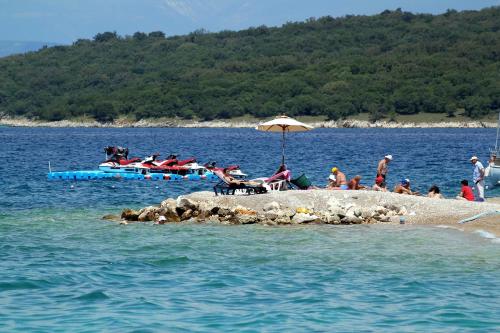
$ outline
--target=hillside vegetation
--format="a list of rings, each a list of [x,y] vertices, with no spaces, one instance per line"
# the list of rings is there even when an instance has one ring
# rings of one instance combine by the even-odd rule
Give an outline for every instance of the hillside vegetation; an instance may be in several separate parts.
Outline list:
[[[288,23],[279,28],[259,27],[236,32],[226,31],[211,34],[200,30],[184,36],[165,37],[162,32],[140,33],[124,37],[111,32],[100,33],[91,40],[78,40],[72,45],[45,48],[39,51],[0,59],[0,114],[47,120],[57,120],[91,116],[100,121],[109,121],[121,115],[137,119],[163,117],[197,118],[206,120],[247,115],[265,117],[285,112],[289,115],[319,116],[325,115],[332,120],[367,112],[371,120],[425,112],[447,114],[452,118],[458,110],[471,118],[481,117],[500,109],[500,6],[477,11],[449,11],[441,15],[415,14],[399,11],[386,11],[376,16],[348,16],[340,18],[324,17],[299,23]]]

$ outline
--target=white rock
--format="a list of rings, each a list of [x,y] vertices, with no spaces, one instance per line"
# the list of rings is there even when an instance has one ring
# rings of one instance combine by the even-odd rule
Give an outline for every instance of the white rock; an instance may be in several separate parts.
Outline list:
[[[264,212],[274,210],[279,210],[281,208],[278,202],[272,201],[274,202],[267,203],[269,204],[264,205],[263,210]]]
[[[176,204],[176,200],[171,198],[169,198],[161,202],[160,206],[161,208],[165,208],[171,210],[175,210]]]
[[[298,224],[310,222],[314,221],[318,219],[318,216],[310,214],[300,213],[298,213],[294,215],[291,222],[295,224]]]

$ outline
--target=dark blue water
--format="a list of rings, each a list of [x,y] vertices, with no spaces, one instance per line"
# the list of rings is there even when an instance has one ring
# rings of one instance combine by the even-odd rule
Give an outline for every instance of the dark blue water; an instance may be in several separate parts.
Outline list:
[[[380,226],[274,228],[258,226],[136,225],[121,226],[101,220],[101,215],[120,212],[123,207],[140,207],[196,190],[208,190],[214,185],[207,182],[172,182],[110,181],[70,183],[45,181],[49,160],[55,170],[94,169],[103,158],[102,148],[107,145],[128,146],[135,157],[158,151],[165,155],[176,152],[182,157],[197,156],[201,162],[215,159],[220,165],[238,164],[253,177],[270,175],[280,163],[280,135],[247,129],[30,129],[0,128],[0,331],[143,331],[424,331],[495,331],[500,329],[500,250],[499,243],[449,229],[403,226],[392,227]],[[494,141],[495,131],[488,129],[318,129],[311,132],[290,134],[287,141],[287,163],[295,176],[304,172],[318,185],[325,185],[331,166],[337,166],[350,177],[359,174],[371,185],[379,158],[389,153],[395,157],[390,169],[389,183],[392,187],[402,176],[410,178],[415,188],[424,191],[435,182],[450,197],[459,192],[459,180],[471,177],[470,155],[477,154],[485,161],[488,145]],[[498,195],[498,190],[486,192],[489,196]]]

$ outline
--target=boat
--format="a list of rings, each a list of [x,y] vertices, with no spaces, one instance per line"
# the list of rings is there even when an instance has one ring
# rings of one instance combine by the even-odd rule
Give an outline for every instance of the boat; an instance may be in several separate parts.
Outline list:
[[[497,127],[497,132],[495,145],[494,149],[490,149],[490,159],[486,168],[486,178],[492,186],[500,186],[500,148],[499,144],[500,132],[500,111],[499,116]]]

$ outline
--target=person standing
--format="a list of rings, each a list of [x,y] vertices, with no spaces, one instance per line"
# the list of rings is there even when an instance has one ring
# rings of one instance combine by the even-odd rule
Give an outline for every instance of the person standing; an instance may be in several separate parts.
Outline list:
[[[392,160],[393,159],[392,155],[386,155],[383,159],[379,161],[377,169],[377,177],[381,176],[382,177],[383,177],[385,181],[388,170],[388,165]]]
[[[474,166],[473,173],[473,180],[477,194],[477,201],[484,201],[484,181],[485,171],[484,167],[481,162],[480,162],[476,156],[472,156],[470,160],[473,166]]]

